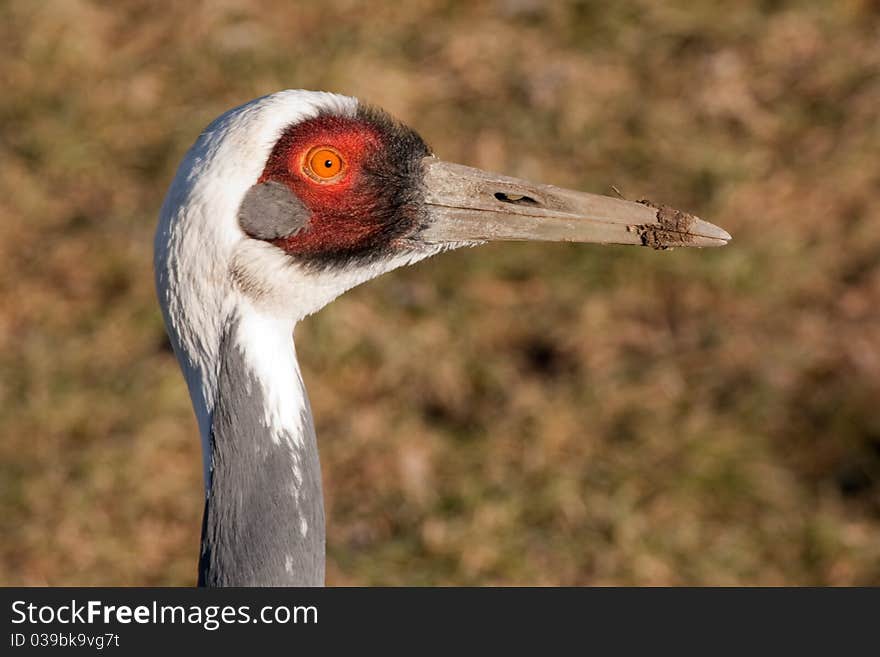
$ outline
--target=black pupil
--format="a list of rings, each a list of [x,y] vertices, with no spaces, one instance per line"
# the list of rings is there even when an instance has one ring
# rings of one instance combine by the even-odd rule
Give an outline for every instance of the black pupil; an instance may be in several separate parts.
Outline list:
[[[325,169],[326,168],[332,168],[333,164],[332,160],[328,159],[324,162]]]

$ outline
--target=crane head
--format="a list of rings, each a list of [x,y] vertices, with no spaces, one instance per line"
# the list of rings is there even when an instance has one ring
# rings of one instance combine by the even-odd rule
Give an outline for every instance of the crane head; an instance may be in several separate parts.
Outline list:
[[[345,290],[393,269],[449,249],[496,240],[532,240],[641,245],[655,248],[722,246],[731,238],[724,230],[688,214],[665,207],[563,189],[449,163],[437,158],[416,132],[356,99],[329,93],[294,90],[270,94],[224,113],[206,128],[187,153],[165,199],[155,240],[155,265],[157,289],[173,345],[183,367],[197,408],[209,402],[216,353],[225,322],[243,304],[250,304],[264,315],[294,322],[326,305]]]
[[[213,286],[236,291],[258,303],[267,303],[297,319],[322,307],[345,289],[395,268],[448,249],[496,240],[532,240],[643,245],[656,248],[721,246],[731,238],[723,229],[685,213],[650,204],[562,189],[446,162],[436,157],[417,132],[355,99],[321,92],[284,91],[258,99],[223,114],[204,131],[183,160],[165,202],[156,239],[156,269],[161,292],[178,267],[188,267],[193,288],[209,280]]]

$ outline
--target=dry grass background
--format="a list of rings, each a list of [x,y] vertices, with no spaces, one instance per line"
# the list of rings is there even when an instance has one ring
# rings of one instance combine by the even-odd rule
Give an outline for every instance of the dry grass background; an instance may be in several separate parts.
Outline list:
[[[724,250],[660,253],[634,248],[506,244],[450,254],[379,279],[343,297],[299,327],[297,341],[316,416],[328,499],[329,584],[880,584],[880,5],[875,1],[538,1],[372,3],[37,1],[0,2],[0,584],[193,585],[202,506],[197,431],[182,378],[167,345],[152,286],[151,253],[156,214],[179,159],[203,126],[223,110],[279,88],[300,87],[347,92],[383,106],[418,129],[441,157],[601,194],[614,184],[631,197],[647,196],[692,211],[729,229],[736,240]]]

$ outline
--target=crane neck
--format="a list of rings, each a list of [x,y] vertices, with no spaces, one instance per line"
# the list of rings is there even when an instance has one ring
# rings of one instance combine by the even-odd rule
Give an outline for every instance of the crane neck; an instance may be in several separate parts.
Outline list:
[[[296,356],[293,340],[293,322],[268,316],[249,306],[243,306],[227,325],[220,341],[216,396],[211,418],[210,435],[206,446],[211,473],[205,501],[199,568],[199,584],[209,586],[323,586],[325,563],[325,534],[320,465],[311,411]]]

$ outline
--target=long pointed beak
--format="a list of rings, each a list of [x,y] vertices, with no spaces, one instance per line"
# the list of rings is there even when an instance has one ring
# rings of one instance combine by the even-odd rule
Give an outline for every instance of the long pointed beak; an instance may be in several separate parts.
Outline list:
[[[429,222],[419,234],[421,240],[428,243],[528,240],[640,245],[656,248],[724,246],[732,237],[724,230],[689,214],[647,201],[634,202],[535,183],[427,157],[423,161],[426,205],[429,213]]]

